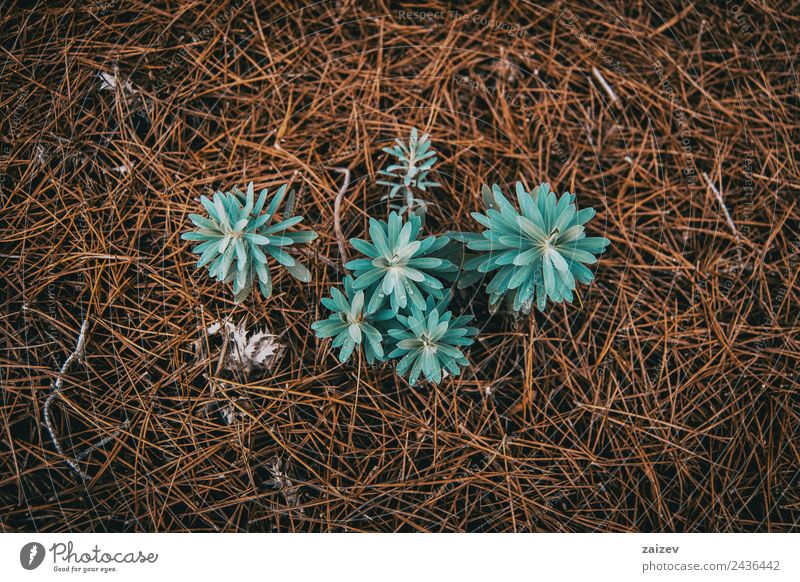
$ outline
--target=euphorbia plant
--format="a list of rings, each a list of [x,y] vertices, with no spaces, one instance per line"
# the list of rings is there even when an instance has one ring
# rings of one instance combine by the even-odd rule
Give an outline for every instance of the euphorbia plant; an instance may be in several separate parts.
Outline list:
[[[356,276],[353,286],[355,290],[368,290],[369,309],[374,310],[381,306],[388,296],[390,307],[396,313],[407,306],[409,300],[419,307],[424,308],[426,295],[442,300],[444,286],[437,276],[441,273],[457,269],[449,260],[432,256],[449,242],[446,237],[430,236],[417,241],[421,228],[421,217],[412,214],[406,223],[397,212],[391,212],[387,222],[370,218],[369,225],[370,242],[355,238],[350,241],[355,248],[367,257],[347,262],[346,268],[353,270]]]
[[[506,199],[498,185],[481,188],[487,212],[471,214],[486,229],[482,232],[451,232],[444,236],[420,238],[422,218],[410,211],[407,222],[396,212],[391,212],[387,222],[369,218],[369,240],[354,238],[349,241],[363,256],[344,265],[355,274],[345,279],[344,294],[334,288],[322,303],[333,312],[329,318],[311,325],[319,338],[334,337],[333,348],[341,348],[339,359],[346,362],[355,349],[363,348],[369,362],[399,358],[396,370],[413,384],[421,377],[438,384],[446,373],[457,375],[469,363],[463,350],[473,343],[478,330],[467,326],[470,316],[455,317],[446,307],[451,294],[443,282],[457,284],[460,289],[479,281],[484,274],[493,273],[486,287],[492,312],[506,299],[514,311],[528,313],[535,302],[541,312],[548,302],[572,302],[577,283],[589,284],[594,276],[586,265],[593,264],[610,243],[607,238],[586,236],[586,225],[596,212],[591,208],[577,210],[574,194],[565,193],[558,197],[545,182],[531,193],[520,182],[516,182],[517,207]],[[419,140],[415,129],[408,145],[397,139],[397,147],[385,150],[401,162],[381,173],[390,180],[378,182],[392,187],[391,196],[404,188],[408,196],[407,209],[413,204],[412,189],[436,185],[426,178],[436,159],[426,134]]]
[[[382,178],[376,183],[390,187],[390,192],[386,198],[393,199],[401,189],[405,196],[405,204],[399,207],[400,214],[406,211],[410,214],[418,209],[420,214],[424,214],[427,202],[416,197],[415,192],[424,192],[431,188],[441,186],[436,182],[428,178],[437,160],[436,151],[432,149],[428,134],[423,134],[420,139],[416,128],[412,128],[408,144],[397,137],[394,146],[383,148],[383,151],[396,158],[396,162],[378,173]],[[395,204],[391,207],[398,208]]]
[[[307,268],[286,251],[294,243],[307,243],[318,237],[315,231],[286,231],[302,221],[303,216],[293,216],[287,211],[279,222],[273,221],[286,195],[287,185],[281,186],[264,211],[268,193],[266,189],[262,190],[257,200],[254,199],[253,183],[249,182],[245,194],[236,188],[229,192],[216,192],[211,200],[204,196],[199,199],[209,216],[191,214],[190,219],[198,229],[183,234],[182,239],[199,242],[192,252],[201,255],[196,267],[207,267],[209,274],[220,282],[233,284],[234,299],[237,303],[247,299],[256,280],[263,296],[268,299],[272,292],[272,279],[268,263],[268,255],[287,268],[291,275],[303,282],[310,282],[310,274]],[[289,193],[286,208],[293,207],[294,191]]]
[[[553,302],[572,301],[577,282],[588,284],[593,280],[593,274],[585,265],[597,262],[596,256],[605,250],[610,241],[603,237],[587,237],[584,226],[595,214],[594,208],[576,209],[574,194],[566,193],[557,198],[546,183],[541,184],[532,194],[527,192],[521,182],[516,182],[516,191],[519,210],[506,199],[497,185],[481,190],[487,207],[486,214],[472,213],[473,218],[488,229],[481,233],[450,233],[449,237],[465,242],[470,250],[478,252],[478,256],[465,262],[464,269],[486,273],[495,272],[487,287],[492,308],[496,308],[504,297],[509,297],[513,310],[528,312],[534,301],[541,312],[545,309],[548,298]]]
[[[314,322],[312,326],[319,338],[333,337],[333,348],[341,348],[338,359],[343,363],[349,359],[355,348],[363,346],[368,364],[384,360],[382,324],[394,318],[395,314],[389,309],[370,309],[365,303],[364,290],[354,291],[352,276],[347,275],[344,280],[344,293],[335,288],[331,288],[331,297],[322,298],[322,304],[333,313],[326,319]]]
[[[356,349],[363,349],[369,363],[398,357],[397,372],[408,377],[412,385],[423,375],[431,382],[439,383],[446,371],[455,376],[468,362],[461,348],[471,345],[477,329],[465,326],[471,317],[455,317],[446,308],[449,291],[445,289],[440,277],[451,279],[458,267],[441,255],[451,254],[445,247],[452,242],[446,237],[430,236],[420,240],[421,218],[413,213],[406,222],[397,212],[391,212],[387,222],[371,219],[369,228],[370,240],[351,239],[351,245],[367,257],[347,262],[346,267],[354,271],[356,278],[345,277],[343,293],[335,288],[331,290],[331,297],[321,301],[332,313],[328,318],[311,324],[319,338],[333,337],[333,348],[340,348],[339,359],[345,363]],[[390,345],[391,353],[386,355],[385,344]]]
[[[446,310],[447,302],[437,303],[429,296],[423,309],[412,303],[408,315],[398,314],[392,327],[388,330],[388,334],[395,340],[396,347],[388,356],[400,359],[397,365],[397,372],[402,375],[408,374],[410,384],[414,385],[422,373],[430,382],[440,383],[444,370],[454,376],[461,374],[461,366],[469,366],[468,360],[460,348],[470,346],[474,341],[473,336],[477,334],[478,329],[465,326],[473,317],[465,315],[454,318],[452,312]]]

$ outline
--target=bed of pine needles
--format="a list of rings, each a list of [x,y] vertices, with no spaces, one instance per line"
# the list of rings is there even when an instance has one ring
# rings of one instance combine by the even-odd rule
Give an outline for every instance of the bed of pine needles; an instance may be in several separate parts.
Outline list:
[[[526,2],[460,3],[458,16],[445,4],[326,1],[315,4],[243,0],[99,1],[91,2],[15,2],[0,7],[0,116],[2,128],[0,266],[0,531],[534,532],[543,531],[790,531],[800,524],[799,266],[800,114],[797,71],[798,2],[610,2],[538,6]],[[576,301],[527,317],[487,314],[487,296],[480,287],[455,295],[454,309],[474,313],[482,332],[469,354],[472,365],[458,378],[412,387],[390,367],[338,362],[328,343],[315,339],[309,324],[326,314],[318,301],[344,276],[334,221],[338,215],[344,237],[364,236],[369,215],[386,216],[385,188],[374,183],[392,138],[407,137],[412,126],[428,132],[441,156],[425,230],[478,229],[469,212],[481,210],[480,185],[548,182],[598,210],[589,233],[611,239],[591,286],[581,288]],[[291,182],[298,193],[297,211],[321,234],[305,255],[314,280],[305,286],[278,269],[274,297],[233,305],[229,289],[210,280],[180,237],[203,195],[253,180],[258,188]],[[222,318],[276,334],[285,348],[268,373],[250,377],[226,373],[209,350],[194,349],[205,328]],[[352,175],[334,216],[345,168]],[[48,399],[49,415],[58,450],[43,419]]]

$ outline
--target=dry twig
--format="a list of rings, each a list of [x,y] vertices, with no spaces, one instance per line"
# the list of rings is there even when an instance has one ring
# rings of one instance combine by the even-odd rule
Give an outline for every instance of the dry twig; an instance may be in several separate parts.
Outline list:
[[[89,321],[87,317],[81,326],[75,349],[73,351],[64,362],[58,373],[51,393],[45,401],[43,408],[43,415],[44,423],[55,449],[64,459],[69,466],[82,480],[86,480],[88,477],[74,459],[65,454],[61,445],[55,428],[52,423],[51,418],[50,409],[55,399],[60,397],[63,381],[63,376],[73,363],[83,359],[85,351],[86,334]]]
[[[335,170],[343,174],[344,176],[342,185],[334,201],[334,228],[341,257],[344,265],[349,261],[346,247],[345,238],[341,226],[341,204],[345,193],[349,185],[350,177],[350,170],[347,168],[335,168]]]

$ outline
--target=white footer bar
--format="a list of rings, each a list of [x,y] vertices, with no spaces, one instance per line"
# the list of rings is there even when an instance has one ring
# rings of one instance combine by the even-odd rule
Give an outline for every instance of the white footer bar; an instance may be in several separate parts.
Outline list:
[[[651,580],[800,580],[800,534],[333,534],[0,534],[0,580],[99,580],[118,581],[167,580],[206,581],[282,580],[347,581],[490,581],[576,579]]]

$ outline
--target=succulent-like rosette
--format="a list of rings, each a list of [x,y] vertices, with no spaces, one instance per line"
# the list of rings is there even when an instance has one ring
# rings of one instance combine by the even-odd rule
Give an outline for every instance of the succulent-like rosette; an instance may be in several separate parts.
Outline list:
[[[521,183],[517,182],[516,189],[519,211],[505,198],[497,184],[491,188],[483,187],[483,199],[487,206],[486,214],[472,213],[473,217],[487,229],[481,235],[452,233],[448,236],[467,243],[467,248],[483,254],[466,262],[463,268],[485,273],[496,271],[487,288],[492,306],[496,307],[507,293],[511,295],[514,311],[529,311],[534,299],[540,312],[544,310],[548,298],[555,303],[573,300],[573,292],[578,282],[588,284],[593,280],[593,273],[585,266],[597,262],[596,256],[605,250],[610,241],[602,237],[587,237],[584,225],[596,214],[593,208],[576,209],[574,194],[564,193],[558,199],[545,182],[532,195],[526,191]]]
[[[465,326],[471,320],[471,316],[461,316],[454,318],[452,312],[446,310],[446,303],[437,304],[432,297],[428,297],[423,309],[412,303],[408,315],[397,314],[394,326],[387,331],[395,342],[395,349],[389,354],[389,358],[400,358],[396,369],[399,375],[408,375],[409,383],[414,385],[422,374],[430,381],[438,384],[442,379],[444,370],[454,376],[459,375],[463,365],[468,367],[469,363],[461,348],[471,345],[474,341],[473,336],[477,334],[478,329]]]
[[[430,180],[428,176],[432,170],[437,160],[436,153],[431,146],[431,142],[428,135],[424,134],[419,138],[417,128],[412,128],[408,144],[399,139],[395,139],[395,146],[383,148],[383,151],[396,158],[397,162],[377,173],[384,178],[380,179],[376,183],[390,187],[388,198],[392,199],[402,189],[405,194],[405,204],[398,210],[402,212],[418,208],[424,212],[426,203],[415,198],[414,192],[440,186],[437,182]]]
[[[391,308],[395,313],[412,303],[424,309],[426,296],[443,299],[443,285],[437,275],[457,268],[447,259],[431,256],[449,243],[447,237],[430,236],[422,240],[417,240],[421,227],[421,218],[412,214],[405,223],[397,212],[391,212],[387,222],[370,219],[369,233],[371,242],[355,238],[350,241],[353,247],[369,258],[350,261],[344,266],[354,271],[356,278],[353,284],[354,290],[369,290],[369,311],[374,311],[383,305],[388,296]]]
[[[388,309],[369,310],[365,303],[365,294],[363,290],[354,291],[352,277],[348,275],[344,280],[344,293],[335,288],[331,288],[331,297],[322,298],[322,304],[333,313],[326,319],[314,322],[311,327],[319,338],[334,338],[332,348],[341,348],[338,358],[343,363],[348,360],[356,348],[363,348],[368,363],[384,361],[383,338],[381,330],[382,323],[394,317],[394,313]]]
[[[268,193],[267,189],[262,190],[256,202],[254,198],[253,183],[249,182],[246,194],[235,188],[229,192],[216,192],[211,200],[202,195],[200,200],[209,216],[191,214],[190,219],[198,229],[182,234],[183,239],[200,243],[192,251],[200,256],[196,268],[207,267],[210,276],[221,282],[233,284],[234,300],[238,303],[248,298],[256,279],[263,297],[268,298],[272,292],[272,279],[268,263],[268,255],[287,268],[291,275],[303,282],[310,282],[310,274],[307,268],[285,250],[295,243],[307,243],[318,237],[314,231],[285,232],[303,220],[303,216],[290,216],[290,212],[285,212],[282,220],[273,224],[273,220],[286,195],[287,185],[281,186],[263,213]],[[294,193],[290,191],[286,207],[293,207]]]

